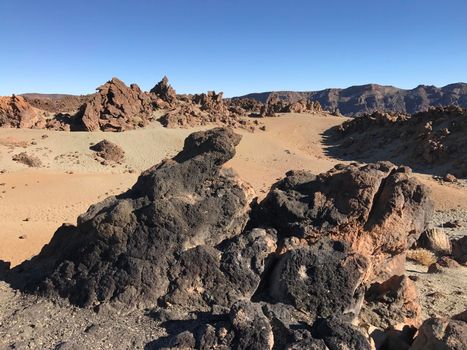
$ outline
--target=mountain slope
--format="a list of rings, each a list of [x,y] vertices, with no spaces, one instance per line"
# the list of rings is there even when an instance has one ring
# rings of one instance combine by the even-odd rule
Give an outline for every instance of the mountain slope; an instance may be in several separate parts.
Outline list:
[[[279,91],[274,93],[278,94],[279,98],[289,100],[292,102],[302,99],[307,99],[319,102],[324,109],[331,110],[338,108],[341,113],[345,115],[353,115],[373,112],[377,110],[391,112],[414,113],[425,110],[432,106],[457,105],[463,107],[467,107],[467,83],[455,83],[440,88],[433,86],[429,86],[421,85],[411,90],[400,89],[392,86],[385,86],[374,84],[370,84],[358,86],[354,86],[344,89],[327,89],[319,91],[298,92],[286,91]],[[265,102],[273,92],[264,92],[262,93],[254,93],[232,99],[245,98],[250,98]]]

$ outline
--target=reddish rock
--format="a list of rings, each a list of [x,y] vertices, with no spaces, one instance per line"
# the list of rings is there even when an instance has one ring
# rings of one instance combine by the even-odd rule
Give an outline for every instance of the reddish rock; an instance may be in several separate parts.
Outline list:
[[[151,100],[149,96],[143,93],[137,85],[133,84],[129,87],[125,85],[122,81],[116,78],[111,78],[113,79],[98,88],[98,92],[87,102],[81,108],[76,117],[81,120],[83,128],[87,131],[123,131],[146,126],[152,118],[152,109]]]
[[[10,97],[4,96],[0,96],[0,127],[21,128],[43,128],[45,125],[45,119],[42,114],[35,110],[23,97],[13,95]]]

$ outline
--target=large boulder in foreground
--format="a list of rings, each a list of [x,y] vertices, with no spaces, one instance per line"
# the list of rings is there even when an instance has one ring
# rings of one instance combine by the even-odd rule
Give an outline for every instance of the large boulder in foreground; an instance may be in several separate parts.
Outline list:
[[[366,281],[383,281],[396,274],[404,274],[405,252],[418,238],[425,229],[433,212],[433,203],[429,196],[429,190],[411,175],[410,169],[396,166],[388,162],[380,162],[363,166],[355,165],[338,165],[326,173],[317,175],[304,171],[289,171],[286,177],[275,184],[267,196],[257,207],[252,214],[253,218],[251,226],[275,228],[281,237],[299,237],[311,242],[327,237],[348,242],[355,251],[370,258],[370,269]]]
[[[0,127],[21,128],[44,128],[46,123],[45,119],[41,113],[36,110],[21,96],[14,96],[0,96]]]
[[[142,92],[138,85],[132,83],[129,88],[126,84],[117,78],[114,78],[98,88],[98,92],[91,97],[80,109],[76,116],[82,123],[82,128],[87,131],[124,131],[146,126],[152,118],[152,106],[150,97],[146,94]]]
[[[186,139],[184,149],[173,159],[164,161],[142,173],[135,185],[127,192],[107,199],[90,207],[88,211],[79,217],[77,226],[63,226],[57,231],[49,244],[34,258],[18,266],[11,272],[13,285],[51,297],[61,296],[80,306],[94,306],[104,303],[119,305],[143,307],[156,305],[159,298],[164,302],[182,303],[189,299],[197,305],[187,304],[186,308],[200,309],[208,303],[231,303],[224,291],[211,292],[210,287],[230,286],[233,291],[239,288],[237,282],[230,283],[220,270],[220,253],[213,247],[241,233],[247,221],[252,192],[251,188],[239,180],[230,170],[222,170],[222,165],[235,155],[235,147],[242,137],[227,129],[219,128],[192,134]],[[191,299],[180,295],[186,292],[192,294]],[[218,299],[211,300],[212,295],[219,295]],[[185,273],[191,274],[186,279]]]

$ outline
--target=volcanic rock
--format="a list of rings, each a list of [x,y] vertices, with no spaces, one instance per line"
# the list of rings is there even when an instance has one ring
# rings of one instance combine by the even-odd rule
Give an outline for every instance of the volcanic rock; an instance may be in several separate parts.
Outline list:
[[[447,169],[451,175],[448,179],[467,177],[467,110],[454,106],[448,107],[439,107],[412,115],[392,114],[377,112],[350,120],[333,129],[335,141],[334,148],[329,151],[334,152],[336,156],[357,158],[373,161],[377,155],[381,160],[393,160],[424,171],[428,170],[444,175]],[[378,149],[382,154],[378,156]]]
[[[462,350],[467,348],[467,324],[465,320],[457,319],[435,318],[430,318],[423,322],[422,326],[419,328],[418,333],[410,349],[411,350]]]
[[[166,108],[171,106],[177,99],[176,91],[172,87],[168,81],[168,79],[165,75],[162,80],[151,89],[150,92],[152,94],[157,98],[161,100],[161,101],[156,102],[157,106],[161,108]]]
[[[220,128],[192,134],[186,139],[183,151],[171,160],[166,160],[142,173],[137,182],[129,191],[116,197],[110,197],[99,203],[90,207],[88,211],[79,217],[77,226],[63,226],[57,231],[49,244],[45,246],[39,255],[15,268],[11,273],[12,284],[22,289],[40,293],[50,297],[61,296],[80,306],[94,306],[109,302],[116,307],[143,307],[156,305],[159,299],[179,286],[178,280],[184,279],[177,272],[204,273],[210,262],[216,259],[217,252],[202,245],[214,246],[222,241],[240,234],[248,218],[248,213],[252,192],[250,187],[243,183],[230,171],[221,170],[222,165],[234,156],[235,148],[241,137],[228,129]],[[211,300],[209,286],[202,286],[191,293],[201,293],[200,299],[221,304],[222,300]],[[208,282],[217,283],[211,277]]]
[[[124,150],[119,146],[107,140],[103,140],[90,147],[91,150],[95,151],[97,156],[105,160],[120,163],[123,161],[125,154]]]
[[[11,97],[4,96],[0,96],[0,127],[21,128],[43,128],[45,125],[45,119],[42,114],[37,111],[21,96],[12,95]]]
[[[451,243],[449,239],[444,230],[439,229],[435,228],[430,228],[432,229],[425,230],[421,235],[416,243],[417,247],[427,249],[437,254],[443,255],[447,255],[451,254],[452,246],[451,248]]]
[[[467,236],[464,236],[460,238],[452,241],[452,255],[455,260],[461,264],[466,264],[467,262]]]
[[[406,326],[418,328],[421,323],[421,308],[418,302],[418,296],[415,285],[407,276],[394,276],[384,282],[372,284],[366,293],[365,298],[365,303],[360,316],[360,320],[382,330],[396,329],[401,330]]]
[[[42,165],[42,161],[37,157],[33,155],[27,154],[26,152],[22,152],[12,157],[12,160],[26,165],[30,167],[41,167]]]
[[[74,114],[85,103],[93,96],[91,95],[81,95],[51,94],[47,94],[28,93],[20,95],[32,106],[41,110],[56,114],[70,113]]]
[[[356,254],[351,253],[347,245],[341,242],[330,242],[324,241],[311,246],[290,250],[283,254],[273,269],[266,288],[267,292],[274,302],[279,302],[291,305],[297,309],[310,315],[314,318],[320,317],[324,318],[332,316],[341,317],[345,316],[351,321],[358,315],[363,299],[363,294],[362,282],[368,266],[366,259]]]
[[[267,196],[253,211],[251,225],[255,227],[276,228],[280,237],[300,237],[312,242],[326,236],[348,242],[356,252],[370,258],[370,272],[365,280],[381,282],[398,273],[404,274],[405,252],[426,228],[433,212],[433,203],[429,196],[428,188],[415,179],[407,168],[395,166],[387,161],[362,166],[354,165],[338,165],[326,173],[315,175],[306,171],[289,171],[286,177],[275,184]]]
[[[87,131],[123,131],[146,126],[152,118],[152,105],[150,97],[142,92],[136,84],[133,84],[128,87],[120,80],[116,78],[112,79],[98,88],[98,92],[82,106],[76,116],[82,123],[82,127]]]

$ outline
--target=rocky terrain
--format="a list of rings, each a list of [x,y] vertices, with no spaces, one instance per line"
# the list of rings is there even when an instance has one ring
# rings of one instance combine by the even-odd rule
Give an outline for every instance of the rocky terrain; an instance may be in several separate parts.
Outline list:
[[[467,109],[452,106],[433,108],[426,112],[422,112],[411,115],[399,114],[392,114],[377,112],[353,119],[345,122],[328,133],[331,147],[329,151],[332,155],[348,159],[358,159],[367,161],[384,160],[390,160],[396,163],[408,165],[419,171],[431,173],[442,176],[445,181],[455,182],[457,178],[467,178]]]
[[[263,200],[256,201],[251,187],[223,165],[234,156],[241,137],[230,129],[219,128],[191,134],[185,141],[183,151],[145,171],[129,190],[93,205],[77,219],[77,225],[63,225],[37,256],[13,268],[7,263],[1,264],[2,278],[11,286],[0,285],[0,300],[5,301],[0,320],[1,347],[10,348],[123,348],[247,349],[427,349],[431,348],[464,349],[467,327],[464,316],[454,316],[464,309],[453,310],[449,317],[423,320],[414,281],[404,274],[406,253],[424,236],[432,221],[434,204],[429,189],[406,168],[383,162],[365,165],[341,164],[320,175],[305,171],[292,171],[273,185]],[[54,320],[49,323],[35,320],[38,313]],[[453,257],[462,262],[463,253]],[[66,322],[71,317],[76,321]]]
[[[401,89],[391,86],[385,86],[374,84],[355,86],[343,89],[338,89],[332,88],[319,91],[300,92],[286,91],[281,91],[258,93],[254,93],[239,97],[238,99],[254,99],[265,104],[271,95],[276,95],[280,99],[292,103],[300,100],[313,101],[319,102],[323,109],[334,112],[338,111],[343,114],[349,116],[354,116],[377,111],[407,113],[412,114],[418,112],[424,111],[431,107],[454,105],[467,108],[467,84],[463,83],[455,83],[440,88],[433,86],[422,85],[410,90]]]
[[[17,97],[1,97],[0,106],[0,127],[33,128],[46,128],[51,130],[68,131],[124,131],[145,127],[156,119],[164,126],[170,128],[201,126],[211,124],[228,126],[254,131],[260,122],[247,117],[258,109],[256,105],[232,103],[224,99],[222,92],[218,93],[211,91],[203,94],[185,95],[177,95],[165,76],[150,92],[143,92],[136,83],[128,86],[116,77],[97,88],[97,93],[83,96],[27,94]]]
[[[85,102],[92,98],[93,94],[87,95],[79,95],[81,96],[62,94],[48,94],[30,93],[21,94],[30,105],[36,108],[53,114],[58,113],[68,113],[72,114],[76,112]]]

